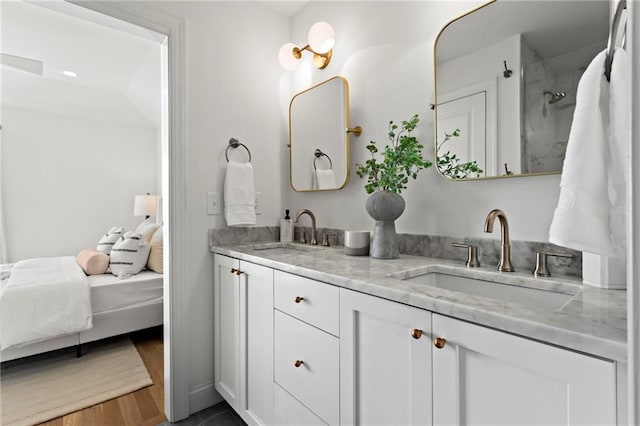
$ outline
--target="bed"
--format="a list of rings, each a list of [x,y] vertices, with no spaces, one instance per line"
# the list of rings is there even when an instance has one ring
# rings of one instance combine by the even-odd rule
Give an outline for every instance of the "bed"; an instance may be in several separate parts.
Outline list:
[[[94,275],[86,277],[89,283],[92,315],[92,328],[75,333],[54,337],[34,343],[21,346],[12,346],[0,352],[0,361],[6,361],[66,347],[75,346],[109,337],[159,325],[163,323],[163,274],[145,270],[129,277],[121,279],[111,274]],[[8,278],[11,265],[0,265],[0,276],[3,282]]]

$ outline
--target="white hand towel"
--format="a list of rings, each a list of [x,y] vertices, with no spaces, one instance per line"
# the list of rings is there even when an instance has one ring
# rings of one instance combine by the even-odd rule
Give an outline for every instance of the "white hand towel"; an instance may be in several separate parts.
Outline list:
[[[334,171],[331,169],[322,170],[317,168],[315,171],[315,177],[316,189],[336,189],[336,183]]]
[[[255,202],[255,195],[253,169],[251,163],[240,163],[231,161],[227,163],[224,189],[225,209],[225,216],[228,226],[256,225]]]
[[[611,162],[609,170],[610,196],[612,204],[610,220],[610,226],[614,244],[622,248],[626,248],[627,194],[627,184],[629,179],[630,163],[630,133],[629,129],[630,105],[630,97],[629,62],[627,52],[621,48],[616,48],[610,76],[610,89],[609,110],[610,114],[609,143],[611,154]]]
[[[596,56],[585,71],[578,85],[576,105],[564,162],[560,186],[560,196],[549,231],[549,242],[578,250],[606,255],[613,252],[614,246],[611,236],[609,220],[611,207],[608,188],[607,161],[609,154],[607,131],[608,115],[608,83],[604,75],[605,50]]]

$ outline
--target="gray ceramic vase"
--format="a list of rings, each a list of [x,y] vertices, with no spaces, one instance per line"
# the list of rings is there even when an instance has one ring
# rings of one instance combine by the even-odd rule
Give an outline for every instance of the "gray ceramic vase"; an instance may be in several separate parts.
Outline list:
[[[374,232],[370,247],[370,256],[377,259],[397,259],[399,256],[399,251],[397,237],[395,229],[395,220],[400,217],[405,208],[405,202],[402,196],[398,194],[386,191],[377,191],[370,196],[366,202],[366,210],[371,217],[376,220]]]

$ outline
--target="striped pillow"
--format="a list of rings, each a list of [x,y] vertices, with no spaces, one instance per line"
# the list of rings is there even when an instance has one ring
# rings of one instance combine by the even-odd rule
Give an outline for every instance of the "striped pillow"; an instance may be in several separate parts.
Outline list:
[[[129,275],[133,275],[139,273],[146,265],[149,255],[150,248],[148,244],[144,242],[143,238],[140,234],[134,233],[127,233],[127,235],[115,243],[111,251],[109,264],[111,273],[119,277]]]
[[[124,227],[112,227],[99,241],[97,246],[97,250],[108,255],[109,255],[111,251],[113,246],[124,234]]]

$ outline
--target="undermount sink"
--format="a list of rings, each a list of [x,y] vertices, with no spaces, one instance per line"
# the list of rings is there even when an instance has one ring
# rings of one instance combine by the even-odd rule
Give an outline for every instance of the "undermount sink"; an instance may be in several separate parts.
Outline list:
[[[578,290],[564,288],[544,289],[534,288],[512,284],[491,281],[452,274],[439,271],[417,272],[412,273],[408,271],[389,275],[390,277],[427,285],[433,287],[485,297],[506,302],[511,302],[533,307],[558,310],[573,298]]]
[[[321,250],[322,248],[318,246],[305,245],[301,243],[272,242],[271,242],[266,243],[262,243],[254,244],[252,248],[255,250],[266,251],[270,253],[277,254],[289,254],[297,252],[306,252],[314,250]]]

